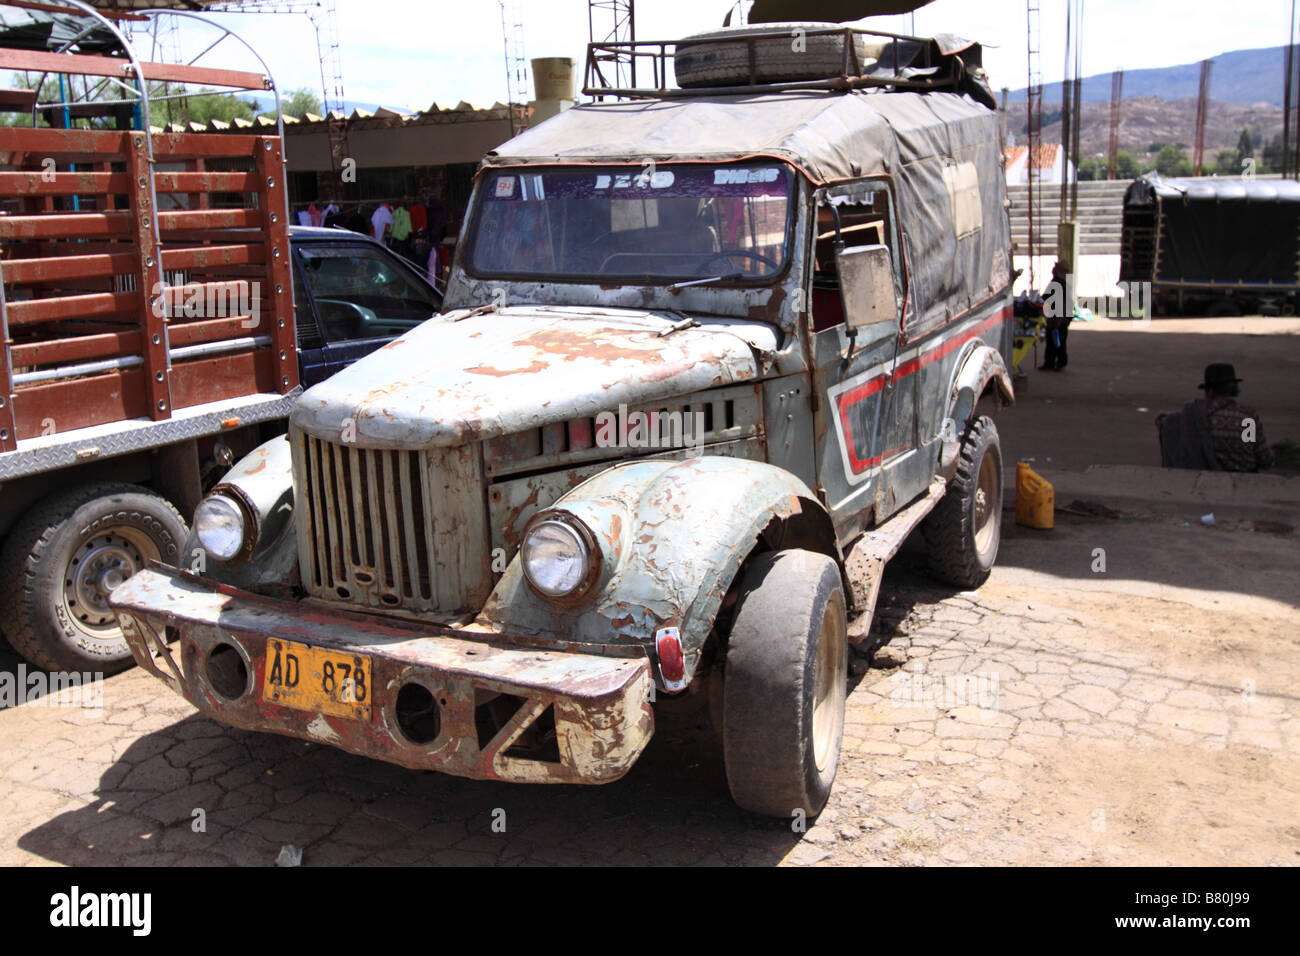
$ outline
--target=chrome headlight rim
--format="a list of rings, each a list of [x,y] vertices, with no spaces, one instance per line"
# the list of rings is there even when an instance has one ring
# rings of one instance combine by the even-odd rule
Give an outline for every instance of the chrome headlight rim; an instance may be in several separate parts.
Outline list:
[[[587,599],[601,576],[603,564],[603,554],[590,527],[580,519],[568,512],[559,510],[545,510],[536,514],[528,521],[520,538],[519,560],[524,579],[533,593],[552,604],[563,607],[568,607],[581,603]],[[585,572],[573,590],[559,595],[548,592],[533,579],[525,553],[530,537],[535,530],[546,524],[558,525],[575,536],[585,553],[587,561]]]
[[[195,538],[207,554],[223,563],[234,563],[247,560],[252,556],[258,537],[258,527],[253,511],[238,490],[232,486],[219,485],[201,500],[195,511],[193,526]],[[230,556],[225,557],[209,546],[203,539],[199,529],[198,517],[200,509],[214,499],[218,499],[232,509],[241,522],[241,540],[239,548]]]

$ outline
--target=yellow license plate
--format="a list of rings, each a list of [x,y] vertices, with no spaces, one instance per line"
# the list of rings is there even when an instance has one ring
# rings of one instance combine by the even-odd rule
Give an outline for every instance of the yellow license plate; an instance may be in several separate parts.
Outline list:
[[[285,640],[270,638],[266,646],[266,661],[262,695],[264,701],[296,709],[368,721],[371,713],[371,662],[368,658],[320,648]]]

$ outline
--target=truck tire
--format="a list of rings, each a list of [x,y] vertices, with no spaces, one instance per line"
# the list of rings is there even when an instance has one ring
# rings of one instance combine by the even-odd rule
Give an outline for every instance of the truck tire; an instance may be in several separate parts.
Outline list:
[[[843,734],[848,652],[846,606],[840,571],[834,559],[802,549],[761,554],[747,571],[729,637],[723,675],[723,751],[728,786],[735,802],[747,811],[788,820],[798,810],[810,817],[819,813],[827,801],[836,772]]]
[[[1002,504],[1002,459],[996,426],[989,416],[979,416],[968,427],[959,455],[957,468],[945,494],[922,524],[931,573],[942,582],[966,589],[978,588],[988,577],[995,562],[999,546]]]
[[[842,28],[843,24],[824,22],[800,22],[757,25],[696,34],[678,41],[674,56],[674,71],[678,85],[683,88],[749,85],[749,44],[733,42],[720,43],[708,41],[739,37],[764,37],[755,43],[757,79],[759,83],[787,82],[840,76],[843,70],[844,40],[842,35],[797,37],[795,32]],[[869,68],[864,36],[854,34],[854,43],[861,69]]]
[[[45,499],[12,529],[0,554],[0,577],[6,584],[3,610],[6,635],[16,651],[32,663],[50,670],[113,673],[125,669],[133,661],[130,650],[106,599],[108,592],[152,559],[176,565],[187,533],[185,522],[170,502],[138,486],[120,483],[98,483]]]

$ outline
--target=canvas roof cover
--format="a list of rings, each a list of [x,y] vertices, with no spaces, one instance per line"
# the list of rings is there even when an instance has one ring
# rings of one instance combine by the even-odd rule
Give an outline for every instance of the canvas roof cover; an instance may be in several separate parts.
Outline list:
[[[973,137],[986,137],[988,123],[996,125],[995,114],[969,97],[950,93],[796,91],[792,92],[580,104],[527,131],[487,154],[487,165],[570,162],[640,163],[647,158],[722,162],[750,156],[773,156],[791,162],[818,185],[882,173],[897,163],[944,151]]]

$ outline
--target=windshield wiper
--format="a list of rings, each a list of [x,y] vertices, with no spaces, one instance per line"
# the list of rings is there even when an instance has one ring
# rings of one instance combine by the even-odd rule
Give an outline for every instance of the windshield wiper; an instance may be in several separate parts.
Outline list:
[[[743,277],[743,272],[737,271],[736,272],[705,278],[695,280],[683,281],[671,284],[666,288],[671,292],[676,292],[683,288],[708,284],[716,282],[734,280]]]

